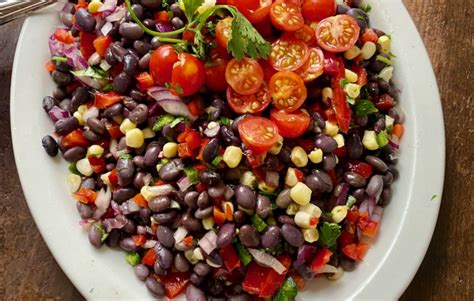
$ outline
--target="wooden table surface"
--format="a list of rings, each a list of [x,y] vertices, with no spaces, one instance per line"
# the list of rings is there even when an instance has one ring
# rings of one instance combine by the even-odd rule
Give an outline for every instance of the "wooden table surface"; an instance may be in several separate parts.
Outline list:
[[[446,130],[447,153],[445,186],[439,219],[431,244],[424,260],[415,278],[404,294],[401,300],[474,300],[474,251],[473,195],[474,123],[472,106],[473,76],[474,23],[472,14],[474,5],[474,0],[463,1],[431,0],[404,0],[406,5],[417,26],[428,50],[438,82],[443,106]],[[9,112],[9,92],[11,68],[16,41],[22,20],[0,27],[0,169],[2,173],[0,180],[0,300],[79,300],[83,299],[54,260],[41,237],[28,210],[19,182],[14,162],[10,135]]]

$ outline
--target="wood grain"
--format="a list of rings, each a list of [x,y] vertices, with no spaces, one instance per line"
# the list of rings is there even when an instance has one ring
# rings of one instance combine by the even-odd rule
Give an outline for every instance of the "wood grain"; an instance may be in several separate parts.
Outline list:
[[[447,155],[446,160],[446,178],[439,220],[428,252],[415,278],[400,300],[474,300],[474,292],[473,217],[473,165],[474,153],[473,142],[474,122],[472,106],[473,55],[474,43],[473,39],[474,23],[471,9],[474,5],[474,0],[463,1],[431,0],[404,0],[406,5],[418,28],[427,48],[437,77],[443,105],[446,130]],[[14,162],[10,136],[9,113],[9,93],[11,66],[17,37],[22,20],[0,27],[0,169],[2,173],[0,183],[0,300],[79,300],[83,299],[55,262],[40,235],[29,212],[21,190]]]

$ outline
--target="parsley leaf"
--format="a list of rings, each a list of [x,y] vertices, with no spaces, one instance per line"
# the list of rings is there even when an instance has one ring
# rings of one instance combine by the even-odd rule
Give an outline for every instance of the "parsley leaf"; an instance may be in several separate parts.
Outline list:
[[[197,10],[204,2],[204,0],[182,0],[184,5],[184,13],[189,22],[192,22],[194,16],[197,11]]]
[[[338,238],[341,234],[340,228],[342,227],[335,223],[332,223],[324,222],[320,230],[320,238],[319,240],[322,245],[330,248],[335,247]]]
[[[378,110],[370,100],[363,99],[361,100],[355,104],[354,109],[356,115],[359,116],[364,116],[372,114],[376,112],[378,112]]]

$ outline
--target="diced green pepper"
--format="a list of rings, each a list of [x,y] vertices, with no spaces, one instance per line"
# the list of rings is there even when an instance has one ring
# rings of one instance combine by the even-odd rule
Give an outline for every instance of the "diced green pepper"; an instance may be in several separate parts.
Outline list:
[[[68,167],[68,170],[72,173],[77,175],[81,175],[79,171],[78,171],[75,163],[71,163]]]
[[[162,115],[158,118],[153,127],[153,131],[157,132],[158,131],[162,130],[163,127],[168,124],[172,123],[175,118],[174,116],[167,114],[163,115]]]
[[[212,160],[211,164],[212,166],[217,167],[223,159],[223,157],[221,156],[217,156]]]
[[[232,120],[226,117],[220,117],[219,122],[221,125],[230,126],[232,124]]]
[[[384,130],[377,134],[376,138],[377,144],[380,146],[378,147],[383,147],[389,143],[388,136],[386,130]]]
[[[138,253],[134,252],[129,252],[126,257],[127,262],[131,265],[134,266],[140,263],[141,261],[141,259]]]
[[[297,289],[296,284],[292,277],[291,276],[286,278],[276,295],[274,296],[272,300],[275,301],[286,301],[295,300],[296,297],[298,292]]]
[[[249,264],[253,259],[251,255],[247,249],[242,245],[238,242],[236,242],[235,245],[235,247],[239,256],[241,261],[245,266]]]
[[[185,174],[193,185],[198,183],[199,181],[199,176],[197,170],[193,167],[185,167],[184,170]]]
[[[259,232],[263,232],[268,226],[263,219],[262,219],[256,214],[254,214],[251,218],[251,220],[253,224],[257,230]]]

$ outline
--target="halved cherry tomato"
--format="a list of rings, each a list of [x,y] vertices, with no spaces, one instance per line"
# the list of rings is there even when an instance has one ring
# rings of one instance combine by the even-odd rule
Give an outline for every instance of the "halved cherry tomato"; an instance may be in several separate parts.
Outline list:
[[[269,59],[269,62],[273,68],[279,71],[294,71],[301,67],[308,60],[309,56],[309,49],[304,41],[293,38],[283,38],[283,37],[272,43],[272,47]]]
[[[240,121],[238,125],[238,129],[240,137],[247,147],[256,155],[261,154],[267,151],[277,142],[278,136],[278,128],[274,122],[266,118],[254,116],[249,116]]]
[[[237,8],[252,24],[261,22],[267,17],[270,11],[270,8],[272,4],[272,0],[231,0],[229,4],[237,7]]]
[[[74,38],[70,32],[63,28],[57,28],[53,35],[56,40],[65,44],[70,44],[74,43],[75,39]]]
[[[151,74],[154,80],[157,84],[164,85],[167,83],[171,82],[173,66],[178,60],[178,54],[173,46],[167,44],[161,46],[154,51],[150,59],[150,63],[149,65]]]
[[[277,73],[277,70],[276,70],[269,64],[267,60],[261,59],[260,61],[259,59],[259,64],[260,64],[263,70],[264,76],[264,80],[265,82],[269,82],[272,76],[276,73]]]
[[[109,92],[97,92],[95,95],[95,104],[94,102],[95,107],[99,108],[100,109],[105,109],[110,106],[123,100],[125,96],[121,96],[115,92],[111,91]]]
[[[298,110],[291,113],[286,112],[281,110],[272,109],[270,112],[270,116],[271,120],[275,122],[277,126],[280,135],[286,138],[295,138],[300,136],[305,133],[309,126],[310,122],[310,117],[308,113],[304,110]]]
[[[217,44],[221,47],[225,49],[227,49],[227,44],[229,40],[232,33],[231,27],[232,25],[233,18],[231,17],[226,17],[218,22],[216,26],[215,32]]]
[[[189,96],[194,94],[199,91],[204,83],[205,79],[205,71],[204,64],[197,58],[195,56],[188,53],[178,53],[178,60],[173,66],[172,71],[171,84],[172,90],[176,92],[179,96]]]
[[[309,49],[309,57],[305,64],[302,67],[295,71],[295,73],[299,74],[302,79],[306,82],[309,82],[314,80],[320,76],[324,73],[324,55],[321,49],[317,47],[314,47]]]
[[[359,37],[360,28],[357,22],[353,17],[346,15],[336,15],[338,16],[329,17],[321,21],[316,28],[316,36],[319,46],[330,52],[343,52],[353,47],[357,41]]]
[[[112,41],[112,38],[109,36],[99,36],[93,41],[93,45],[96,51],[101,57],[105,57],[106,51],[109,47]]]
[[[301,8],[296,4],[285,1],[273,3],[270,10],[270,18],[274,26],[279,29],[285,31],[295,31],[299,29],[304,26],[304,19],[301,13]]]
[[[271,22],[269,18],[265,18],[263,21],[253,24],[253,25],[258,32],[262,35],[262,37],[269,39],[273,36],[274,30],[274,29]]]
[[[304,26],[296,31],[292,32],[284,32],[282,36],[284,38],[293,38],[304,41],[308,46],[316,46],[317,42],[315,32],[313,28],[307,25],[304,25]]]
[[[263,82],[263,70],[259,63],[252,59],[248,58],[244,58],[239,61],[233,58],[228,64],[226,68],[225,77],[228,84],[238,93],[244,95],[250,95],[256,93],[259,89]]]
[[[211,59],[210,65],[205,67],[206,78],[205,81],[206,86],[213,92],[222,92],[227,90],[228,84],[225,78],[225,72],[228,61],[225,59],[219,58]]]
[[[365,255],[367,251],[368,247],[368,245],[364,243],[360,243],[358,244],[354,244],[346,245],[346,246],[342,248],[342,252],[348,257],[354,260],[361,261]]]
[[[270,94],[265,84],[262,84],[259,90],[255,94],[247,95],[242,95],[236,92],[230,87],[227,90],[227,99],[228,103],[233,111],[240,114],[244,114],[249,113],[256,114],[261,112],[267,108],[271,101]]]
[[[304,82],[298,74],[291,72],[281,71],[272,76],[270,81],[269,86],[273,104],[277,109],[283,110],[287,112],[291,112],[297,110],[304,102],[307,96],[307,90],[305,86]]]
[[[336,0],[304,0],[302,8],[302,14],[305,19],[316,22],[328,17],[335,15],[336,11]]]

